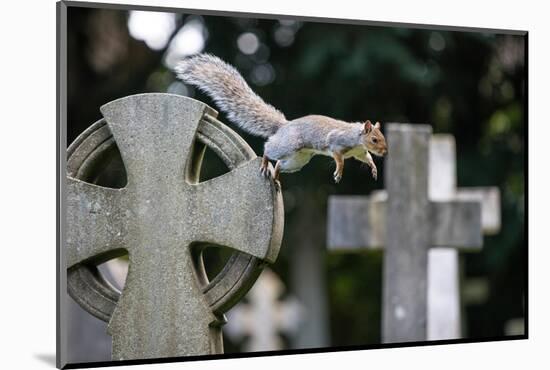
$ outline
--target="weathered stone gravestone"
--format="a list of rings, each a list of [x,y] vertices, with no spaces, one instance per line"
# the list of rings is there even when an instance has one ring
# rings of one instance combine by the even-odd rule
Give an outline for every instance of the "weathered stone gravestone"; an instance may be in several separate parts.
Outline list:
[[[284,300],[279,299],[284,292],[284,285],[277,275],[269,269],[264,269],[257,282],[247,295],[248,303],[240,303],[227,313],[228,323],[224,329],[227,334],[232,338],[239,340],[246,336],[248,337],[244,346],[245,351],[268,351],[285,349],[280,334],[282,333],[290,336],[295,335],[300,328],[300,322],[303,316],[303,308],[297,300],[291,297]]]
[[[429,197],[429,175],[431,127],[424,125],[411,125],[389,124],[387,128],[387,138],[391,149],[386,161],[385,181],[387,192],[377,192],[370,197],[334,197],[329,200],[328,246],[332,249],[385,248],[384,260],[383,315],[382,333],[384,342],[402,342],[428,339],[428,253],[430,247],[458,248],[462,250],[477,250],[482,246],[481,225],[481,206],[479,200],[462,200],[458,197],[438,201]]]
[[[325,235],[321,234],[307,233],[300,237],[289,240],[292,244],[288,249],[289,253],[289,289],[300,303],[304,311],[299,330],[289,338],[289,347],[301,349],[310,348],[320,348],[330,346],[330,318],[326,271],[324,262],[325,256]],[[314,227],[318,230],[326,230],[326,221],[323,215],[322,205],[309,197],[300,197],[304,189],[298,192],[294,188],[293,195],[298,201],[294,214],[297,221],[291,226],[297,230],[308,230]]]
[[[65,259],[68,274],[67,278],[68,292],[86,311],[109,323],[108,330],[112,338],[112,359],[117,360],[211,354],[223,352],[221,328],[225,321],[223,314],[239,300],[252,285],[266,262],[273,263],[277,257],[282,237],[283,220],[282,199],[272,182],[262,177],[259,172],[260,160],[239,136],[215,119],[216,112],[200,102],[180,96],[167,94],[140,94],[116,100],[100,107],[104,118],[93,125],[76,139],[67,150],[67,225]],[[98,264],[128,252],[130,266],[124,289],[121,294],[102,278],[97,269]],[[201,252],[205,246],[213,244],[231,248],[235,250],[218,276],[209,281],[202,261]],[[108,188],[93,184],[101,175],[101,169],[113,160],[119,151],[124,164],[127,182],[123,188]],[[199,182],[202,157],[207,146],[223,160],[230,172],[204,182]]]

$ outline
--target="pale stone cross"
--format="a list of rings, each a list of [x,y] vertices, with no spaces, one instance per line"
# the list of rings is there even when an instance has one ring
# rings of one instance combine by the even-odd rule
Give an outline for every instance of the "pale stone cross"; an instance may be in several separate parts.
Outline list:
[[[459,259],[458,250],[451,248],[433,248],[429,251],[428,260],[428,340],[458,339],[462,337],[461,328],[461,306]],[[438,134],[433,136],[430,141],[429,194],[431,200],[438,201],[449,201],[453,199],[479,201],[481,205],[481,221],[484,234],[489,235],[497,233],[500,229],[500,193],[498,187],[480,187],[456,188],[456,147],[453,135]]]
[[[197,355],[223,352],[220,326],[224,323],[223,313],[239,300],[252,284],[264,262],[274,262],[280,248],[283,221],[282,199],[272,182],[259,175],[260,161],[241,138],[214,118],[215,112],[202,103],[192,99],[170,94],[140,94],[116,100],[100,108],[106,122],[98,122],[77,139],[69,149],[66,185],[67,225],[65,252],[69,292],[87,311],[108,322],[108,330],[113,340],[112,359],[119,360]],[[127,173],[127,185],[121,189],[105,188],[79,179],[87,160],[94,156],[100,159],[107,146],[117,144]],[[121,254],[125,249],[129,256],[129,271],[123,291],[119,296],[87,268]],[[199,253],[201,244],[222,245],[236,250],[222,276],[208,282]],[[231,171],[214,179],[199,183],[198,175],[205,146],[211,147],[224,161]]]
[[[284,291],[284,285],[276,274],[269,269],[264,269],[257,282],[247,295],[249,303],[240,303],[227,313],[228,323],[224,329],[229,336],[238,340],[244,336],[249,336],[244,349],[248,351],[267,351],[284,349],[280,333],[292,335],[298,330],[303,313],[303,308],[297,300],[290,297],[283,301],[279,300]]]
[[[482,246],[481,225],[481,207],[478,201],[467,201],[457,200],[437,201],[429,199],[429,160],[431,127],[426,125],[387,124],[387,138],[390,150],[385,165],[385,181],[388,192],[379,192],[370,197],[334,197],[329,200],[328,246],[333,249],[385,248],[384,258],[383,315],[382,333],[384,343],[426,340],[428,320],[428,252],[430,247],[449,247],[464,250],[478,249]]]

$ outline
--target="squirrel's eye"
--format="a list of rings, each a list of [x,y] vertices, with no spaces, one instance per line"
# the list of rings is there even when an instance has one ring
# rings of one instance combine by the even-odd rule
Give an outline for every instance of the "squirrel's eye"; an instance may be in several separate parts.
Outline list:
[[[374,144],[375,142],[375,145],[378,141],[378,139],[377,138],[373,138],[372,140]]]

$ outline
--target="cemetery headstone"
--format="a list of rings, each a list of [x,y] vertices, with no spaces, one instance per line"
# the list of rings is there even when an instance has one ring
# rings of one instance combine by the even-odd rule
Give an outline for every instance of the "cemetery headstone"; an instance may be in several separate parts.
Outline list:
[[[291,297],[281,300],[281,296],[284,292],[284,285],[277,275],[269,269],[264,269],[258,280],[247,295],[248,303],[240,303],[227,313],[228,323],[224,329],[229,336],[237,340],[247,337],[244,347],[245,351],[268,351],[285,349],[280,334],[291,336],[295,335],[300,329],[300,324],[303,317],[303,308],[297,300]]]
[[[292,348],[321,348],[330,346],[330,316],[328,306],[328,293],[326,289],[327,284],[326,280],[325,255],[324,245],[325,241],[324,233],[304,233],[300,237],[296,237],[291,240],[292,245],[289,249],[289,289],[303,307],[304,312],[299,331],[294,335],[290,337],[290,344]],[[297,230],[309,230],[314,227],[320,230],[324,230],[326,226],[323,213],[322,206],[310,198],[305,196],[300,198],[300,193],[295,192],[300,200],[296,206],[295,221],[292,226]]]
[[[440,247],[430,249],[428,257],[428,340],[458,339],[462,337],[462,315],[459,253],[457,249]],[[481,202],[481,219],[483,234],[488,235],[496,233],[500,230],[500,194],[497,187],[474,187],[457,189],[456,152],[455,141],[453,135],[440,134],[432,136],[430,141],[429,180],[429,196],[432,201],[468,200]]]
[[[264,264],[275,262],[281,242],[283,222],[282,198],[272,182],[259,174],[260,161],[251,149],[237,134],[215,119],[216,112],[197,100],[170,94],[140,94],[116,100],[100,107],[104,118],[89,128],[69,147],[67,156],[68,174],[66,181],[67,205],[66,262],[68,274],[67,284],[70,295],[87,311],[108,323],[108,330],[112,338],[112,359],[119,360],[211,354],[223,352],[221,328],[225,321],[223,314],[241,298],[253,284]],[[116,149],[120,152],[128,181],[123,188],[107,188],[88,182]],[[97,273],[97,264],[128,252],[129,270],[122,294],[115,290]],[[211,244],[229,247],[235,251],[220,274],[209,282],[200,253],[203,247]],[[202,157],[207,146],[224,161],[230,171],[224,175],[199,183]]]
[[[386,168],[385,175],[386,192],[379,192],[370,197],[334,197],[329,200],[328,246],[332,249],[385,248],[384,258],[383,315],[382,333],[384,343],[427,340],[428,302],[428,251],[431,246],[474,250],[481,247],[481,209],[478,201],[463,201],[459,200],[431,201],[428,194],[429,164],[429,147],[432,127],[425,125],[387,124],[387,135],[390,151],[385,163]]]

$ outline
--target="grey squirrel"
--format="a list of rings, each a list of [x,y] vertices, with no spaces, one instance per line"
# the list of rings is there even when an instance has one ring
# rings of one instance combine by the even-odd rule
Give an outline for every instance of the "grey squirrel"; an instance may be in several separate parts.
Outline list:
[[[280,172],[296,172],[308,163],[313,156],[319,154],[333,157],[337,168],[332,176],[337,184],[343,176],[344,160],[351,157],[368,164],[374,179],[377,180],[377,168],[370,153],[383,157],[388,151],[386,140],[380,129],[380,123],[373,124],[368,120],[364,123],[350,123],[320,115],[310,115],[288,121],[283,113],[265,102],[251,89],[236,69],[215,56],[208,54],[198,54],[181,60],[175,68],[176,76],[186,83],[195,86],[210,96],[221,110],[227,114],[228,119],[245,131],[253,135],[267,138],[264,149],[261,171],[264,176],[271,176],[278,182]],[[273,174],[268,169],[268,160],[276,160]]]

